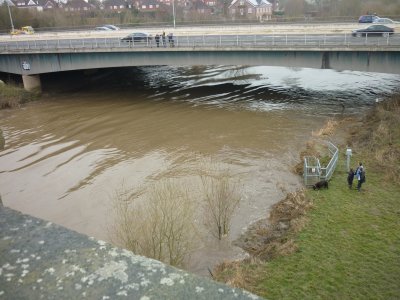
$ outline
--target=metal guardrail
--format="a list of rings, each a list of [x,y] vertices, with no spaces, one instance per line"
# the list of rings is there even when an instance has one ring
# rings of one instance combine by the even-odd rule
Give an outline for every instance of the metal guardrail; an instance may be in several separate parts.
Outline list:
[[[330,142],[326,142],[328,148],[330,159],[329,164],[325,167],[321,167],[319,159],[314,156],[306,156],[304,159],[304,173],[303,171],[304,182],[306,186],[311,186],[317,182],[321,180],[330,180],[337,165],[339,156],[339,151],[337,147]]]
[[[185,36],[174,36],[173,43],[169,43],[168,38],[164,44],[161,39],[158,46],[154,38],[150,38],[143,41],[133,41],[127,42],[117,38],[86,38],[64,39],[27,40],[21,41],[8,41],[0,42],[0,52],[14,52],[41,50],[57,50],[102,49],[133,49],[144,48],[158,50],[165,48],[204,48],[208,47],[219,48],[249,48],[260,49],[270,47],[313,47],[317,48],[338,47],[374,47],[383,48],[400,47],[400,34],[396,34],[385,36],[372,37],[367,35],[364,37],[354,37],[350,34],[308,34],[300,35],[278,34],[273,34],[269,35],[219,35]]]

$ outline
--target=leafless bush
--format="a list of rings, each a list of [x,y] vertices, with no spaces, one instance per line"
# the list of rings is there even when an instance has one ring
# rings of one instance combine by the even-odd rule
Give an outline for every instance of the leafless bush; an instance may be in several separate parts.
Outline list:
[[[248,289],[253,291],[257,288],[255,284],[260,275],[266,275],[266,264],[265,262],[253,257],[242,260],[232,261],[225,261],[219,264],[214,268],[213,272],[214,278],[218,281],[223,282],[233,287],[238,288],[243,288]]]
[[[400,178],[400,167],[398,163],[400,159],[400,147],[399,143],[400,133],[400,128],[398,124],[400,123],[400,95],[395,95],[379,103],[376,107],[368,116],[365,121],[365,125],[361,130],[360,136],[357,140],[356,147],[362,149],[367,152],[367,155],[375,158],[375,163],[382,171],[386,180],[394,181],[397,182]]]
[[[229,234],[231,220],[235,210],[239,206],[240,197],[239,180],[235,180],[229,170],[218,169],[216,164],[210,163],[201,176],[201,180],[203,189],[204,201],[204,220],[207,227],[214,236],[221,240],[223,236]]]
[[[170,180],[164,180],[152,186],[142,201],[138,201],[138,197],[129,191],[125,191],[119,192],[114,200],[116,204],[116,221],[113,227],[114,240],[135,253],[159,260],[168,264],[179,267],[183,266],[193,248],[194,236],[193,218],[194,220],[193,206],[186,191],[180,188]]]
[[[332,119],[329,119],[323,127],[316,132],[312,132],[314,133],[312,135],[317,137],[326,136],[331,136],[335,131],[339,123],[336,121]]]

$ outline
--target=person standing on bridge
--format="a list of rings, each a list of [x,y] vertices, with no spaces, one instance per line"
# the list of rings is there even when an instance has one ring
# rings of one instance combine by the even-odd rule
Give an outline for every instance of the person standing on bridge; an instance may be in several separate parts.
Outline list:
[[[174,44],[173,33],[169,33],[168,35],[168,39],[169,45],[170,47],[174,47]]]
[[[162,35],[162,39],[163,47],[166,47],[166,38],[165,31],[163,31]]]
[[[155,39],[157,47],[159,47],[160,39],[160,38],[159,34],[156,34]]]

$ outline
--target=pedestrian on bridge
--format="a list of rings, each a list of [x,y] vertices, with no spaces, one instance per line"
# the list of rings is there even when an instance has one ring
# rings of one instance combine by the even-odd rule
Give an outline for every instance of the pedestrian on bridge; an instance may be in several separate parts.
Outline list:
[[[174,47],[174,44],[173,33],[169,33],[168,35],[168,39],[169,45],[170,47]]]
[[[160,35],[158,34],[156,34],[155,39],[157,47],[159,47],[160,39]]]
[[[162,39],[163,47],[166,47],[166,35],[164,30],[162,34]]]

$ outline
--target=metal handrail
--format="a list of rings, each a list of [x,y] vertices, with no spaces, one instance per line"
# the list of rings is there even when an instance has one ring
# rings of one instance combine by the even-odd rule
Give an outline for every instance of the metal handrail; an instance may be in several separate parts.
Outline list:
[[[304,170],[303,174],[304,178],[304,184],[307,186],[311,186],[316,182],[322,180],[330,180],[337,165],[338,160],[339,156],[339,149],[334,145],[331,142],[327,141],[328,150],[331,157],[330,161],[326,167],[322,167],[318,158],[314,156],[306,156],[304,159]],[[313,164],[310,163],[311,160],[314,160]]]
[[[372,47],[379,49],[400,48],[400,34],[395,34],[384,37],[368,37],[368,35],[364,38],[352,37],[351,34],[306,34],[302,35],[274,34],[269,35],[263,34],[258,35],[205,35],[183,36],[174,36],[173,40],[174,48],[241,48],[251,49],[274,48],[285,48],[289,47],[298,48],[307,48],[326,49],[332,47],[343,47],[350,48],[355,47],[359,48]],[[65,50],[88,49],[100,49],[105,50],[116,49],[139,49],[143,48],[152,51],[166,48],[171,49],[167,38],[167,46],[163,47],[161,40],[158,48],[154,38],[146,40],[142,42],[125,42],[118,38],[109,38],[87,38],[65,39],[53,39],[13,41],[8,41],[0,42],[0,52],[14,52],[44,50]]]

